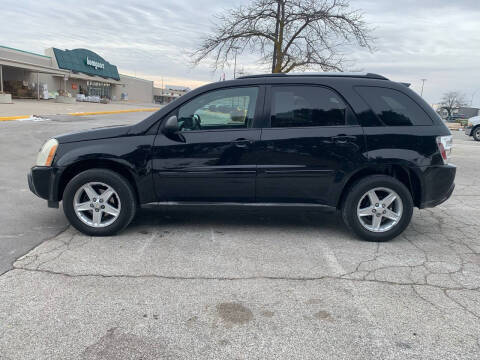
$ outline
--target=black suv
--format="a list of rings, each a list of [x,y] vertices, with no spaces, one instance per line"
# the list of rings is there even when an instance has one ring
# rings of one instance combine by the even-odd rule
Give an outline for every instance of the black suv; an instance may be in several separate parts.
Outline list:
[[[111,235],[124,229],[132,220],[138,206],[149,203],[222,205],[226,204],[326,206],[339,209],[346,225],[362,238],[373,241],[389,240],[401,233],[410,222],[414,206],[420,208],[433,207],[448,199],[454,188],[455,166],[447,164],[452,144],[450,132],[432,108],[404,84],[393,82],[377,74],[305,74],[291,75],[280,74],[247,76],[236,80],[213,83],[190,92],[134,126],[112,127],[59,136],[45,142],[28,177],[30,189],[54,208],[62,199],[65,214],[74,227],[88,235]]]

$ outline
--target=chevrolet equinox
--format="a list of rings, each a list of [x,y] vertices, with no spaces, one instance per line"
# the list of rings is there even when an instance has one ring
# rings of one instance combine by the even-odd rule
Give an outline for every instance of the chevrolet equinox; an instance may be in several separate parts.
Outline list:
[[[62,200],[65,215],[74,227],[85,234],[103,236],[118,233],[132,221],[139,206],[150,203],[178,204],[327,206],[338,209],[347,227],[360,237],[370,241],[386,241],[400,234],[409,225],[414,207],[421,208],[433,207],[448,199],[453,191],[456,168],[448,163],[453,141],[450,132],[431,107],[405,84],[393,82],[377,74],[305,73],[257,75],[210,84],[194,90],[169,104],[139,123],[131,126],[109,127],[58,136],[47,141],[40,150],[35,165],[28,174],[29,188],[38,196],[47,200],[50,207],[57,207]]]

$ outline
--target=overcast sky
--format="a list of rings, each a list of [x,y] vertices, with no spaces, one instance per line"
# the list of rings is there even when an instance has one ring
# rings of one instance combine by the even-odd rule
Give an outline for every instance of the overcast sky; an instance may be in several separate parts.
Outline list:
[[[99,54],[111,63],[117,65],[120,72],[153,80],[160,86],[162,77],[165,84],[185,85],[194,87],[219,79],[220,73],[214,73],[206,64],[192,68],[188,54],[212,28],[213,14],[236,4],[248,3],[248,0],[233,1],[229,0],[151,0],[133,1],[121,0],[75,1],[37,0],[33,1],[15,0],[0,0],[0,45],[12,47],[43,54],[44,48],[55,47],[63,49],[87,48]],[[383,74],[393,80],[412,83],[412,88],[419,92],[422,78],[426,78],[424,96],[430,104],[437,102],[445,91],[457,90],[464,93],[468,102],[473,98],[473,104],[480,107],[480,0],[351,0],[352,8],[363,10],[368,23],[375,28],[373,35],[376,39],[375,52],[371,53],[355,48],[351,49],[350,56],[355,62],[355,69]],[[258,66],[252,56],[245,55],[238,58],[239,67],[258,72],[267,70]],[[227,78],[233,76],[231,69],[226,71]]]

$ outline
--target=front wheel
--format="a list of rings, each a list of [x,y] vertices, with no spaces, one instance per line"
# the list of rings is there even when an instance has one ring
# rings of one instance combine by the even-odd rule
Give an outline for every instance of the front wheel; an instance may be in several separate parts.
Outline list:
[[[413,201],[409,190],[399,181],[393,177],[382,175],[373,175],[360,180],[355,183],[347,195],[342,210],[342,216],[346,224],[352,231],[365,240],[379,242],[390,240],[402,233],[410,222],[413,211]]]
[[[135,215],[136,205],[134,193],[132,188],[128,181],[122,176],[112,171],[104,169],[90,169],[75,176],[66,186],[63,196],[63,206],[64,212],[70,223],[78,230],[85,234],[92,236],[108,236],[117,233],[125,228],[131,221]]]

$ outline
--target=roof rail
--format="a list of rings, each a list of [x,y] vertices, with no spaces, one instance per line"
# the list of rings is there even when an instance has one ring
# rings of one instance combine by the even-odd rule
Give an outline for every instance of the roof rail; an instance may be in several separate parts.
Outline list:
[[[317,76],[326,77],[345,77],[366,78],[388,80],[387,78],[381,75],[373,73],[348,72],[347,72],[304,72],[300,73],[272,73],[264,74],[248,75],[236,78],[238,79],[259,78],[266,77],[279,77],[304,76],[313,77]]]

